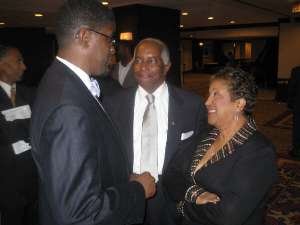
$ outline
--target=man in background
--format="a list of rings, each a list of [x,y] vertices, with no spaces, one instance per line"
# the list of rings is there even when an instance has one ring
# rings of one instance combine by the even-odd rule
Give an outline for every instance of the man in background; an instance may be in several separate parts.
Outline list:
[[[0,135],[0,210],[1,214],[0,225],[32,225],[36,224],[36,213],[35,209],[37,196],[37,175],[36,168],[33,161],[30,150],[29,131],[29,123],[33,98],[33,92],[30,88],[16,83],[21,80],[23,73],[26,68],[20,51],[14,47],[0,44]]]
[[[121,41],[118,46],[117,53],[117,59],[119,60],[114,66],[111,75],[114,79],[118,81],[123,88],[133,87],[137,85],[137,82],[134,76],[133,71],[132,63],[133,61],[133,48],[131,44],[127,42],[123,41]]]
[[[34,159],[38,168],[40,189],[39,202],[40,221],[41,225],[80,225],[101,224],[114,225],[135,224],[144,220],[145,199],[153,196],[155,192],[154,178],[147,172],[140,175],[130,176],[126,154],[119,135],[106,111],[98,99],[100,92],[98,83],[90,76],[103,74],[106,70],[110,57],[114,50],[112,35],[115,29],[114,17],[112,11],[103,5],[97,0],[66,0],[58,15],[56,31],[59,48],[58,55],[42,79],[35,104],[32,118],[31,135]]]

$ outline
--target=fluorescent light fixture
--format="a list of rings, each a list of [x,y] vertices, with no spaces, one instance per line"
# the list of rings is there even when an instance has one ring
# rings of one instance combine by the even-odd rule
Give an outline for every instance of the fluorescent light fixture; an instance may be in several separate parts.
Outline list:
[[[102,3],[101,1],[102,5],[108,5],[110,3],[106,1],[102,1]]]
[[[0,22],[0,25],[5,25],[5,22]]]
[[[186,16],[190,14],[187,12],[182,12],[181,15]]]
[[[213,20],[215,18],[211,16],[207,18],[209,19],[207,20]]]

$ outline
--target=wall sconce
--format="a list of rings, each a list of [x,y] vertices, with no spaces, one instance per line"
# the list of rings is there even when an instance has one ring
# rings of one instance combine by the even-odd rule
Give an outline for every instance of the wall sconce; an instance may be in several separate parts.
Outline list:
[[[130,41],[133,40],[133,36],[132,32],[121,32],[120,35],[120,40]]]

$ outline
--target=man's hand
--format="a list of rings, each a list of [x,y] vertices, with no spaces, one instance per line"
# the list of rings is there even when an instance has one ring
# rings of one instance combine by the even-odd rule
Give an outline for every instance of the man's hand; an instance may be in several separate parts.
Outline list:
[[[197,197],[196,202],[197,205],[208,204],[206,203],[211,203],[215,204],[220,201],[220,199],[216,194],[208,192],[205,192],[203,193]]]
[[[138,182],[143,185],[145,193],[146,200],[147,199],[153,197],[156,191],[155,180],[155,178],[151,176],[152,175],[148,172],[145,172],[139,175],[133,174],[135,175],[131,175],[130,180]]]

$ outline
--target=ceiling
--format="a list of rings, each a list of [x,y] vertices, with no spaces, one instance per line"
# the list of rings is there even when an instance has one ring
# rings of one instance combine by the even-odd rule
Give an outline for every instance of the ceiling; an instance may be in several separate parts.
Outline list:
[[[236,24],[262,23],[277,22],[278,18],[289,17],[291,13],[291,5],[296,0],[125,0],[109,0],[110,7],[115,7],[133,4],[141,4],[171,8],[189,12],[189,16],[181,16],[181,24],[186,28],[228,25],[231,20],[234,20]],[[55,15],[63,0],[0,0],[0,22],[5,22],[5,25],[0,25],[2,27],[44,27],[51,29],[53,26],[55,19]],[[35,17],[32,15],[36,12],[44,13],[44,17]],[[213,16],[214,20],[208,20],[208,16]]]

